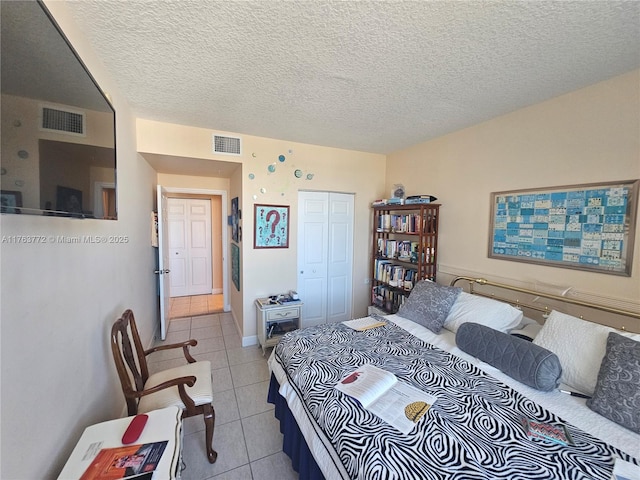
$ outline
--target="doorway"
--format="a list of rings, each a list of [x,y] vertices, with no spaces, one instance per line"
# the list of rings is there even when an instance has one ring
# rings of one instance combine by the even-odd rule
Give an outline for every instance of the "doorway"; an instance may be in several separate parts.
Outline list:
[[[170,280],[170,297],[176,297],[200,295],[209,295],[213,293],[213,270],[221,275],[220,263],[221,259],[213,257],[212,241],[213,234],[212,221],[212,208],[213,198],[168,198],[167,211],[168,218],[169,266],[171,271]]]
[[[215,269],[213,271],[213,287],[206,295],[189,295],[182,297],[169,297],[167,318],[172,318],[230,311],[230,306],[228,286],[228,229],[226,224],[227,216],[227,191],[223,190],[195,189],[175,187],[163,187],[168,198],[186,198],[207,199],[211,200],[211,237],[212,263],[217,262],[219,272],[217,281]]]

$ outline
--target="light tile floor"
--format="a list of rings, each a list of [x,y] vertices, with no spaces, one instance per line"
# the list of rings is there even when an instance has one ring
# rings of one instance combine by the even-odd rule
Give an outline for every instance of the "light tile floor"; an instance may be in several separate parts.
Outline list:
[[[170,321],[166,341],[156,341],[156,345],[173,343],[195,338],[199,345],[190,349],[196,360],[210,360],[212,371],[216,418],[213,445],[218,454],[217,462],[210,465],[205,454],[204,437],[204,423],[201,416],[187,418],[184,422],[184,439],[183,460],[187,467],[182,472],[183,480],[290,480],[298,479],[298,474],[292,469],[290,460],[282,451],[282,437],[277,420],[274,416],[273,405],[267,403],[269,376],[267,361],[270,350],[263,356],[259,346],[241,347],[241,340],[230,313],[222,313],[174,319]],[[149,363],[150,373],[184,364],[184,359],[181,349],[153,353]]]
[[[219,313],[223,311],[224,303],[223,294],[213,294],[209,295],[201,295],[177,297],[170,297],[169,314],[169,318],[191,317],[213,313]]]

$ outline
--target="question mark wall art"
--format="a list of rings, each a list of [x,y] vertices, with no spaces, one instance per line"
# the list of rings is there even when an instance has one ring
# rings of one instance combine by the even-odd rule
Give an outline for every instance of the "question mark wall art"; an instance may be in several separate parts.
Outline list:
[[[289,206],[274,205],[254,204],[254,248],[288,248],[289,232]]]

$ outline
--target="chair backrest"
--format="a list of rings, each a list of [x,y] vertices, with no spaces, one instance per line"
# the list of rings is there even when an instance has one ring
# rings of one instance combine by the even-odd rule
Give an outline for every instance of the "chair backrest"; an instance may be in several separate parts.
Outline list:
[[[115,363],[127,404],[129,415],[137,414],[138,398],[135,392],[141,392],[149,376],[145,353],[141,343],[133,312],[128,308],[119,319],[113,324],[111,334],[111,347]]]

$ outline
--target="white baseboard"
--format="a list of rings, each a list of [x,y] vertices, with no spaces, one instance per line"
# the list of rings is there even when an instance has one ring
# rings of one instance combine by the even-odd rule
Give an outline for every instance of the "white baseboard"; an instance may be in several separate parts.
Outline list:
[[[257,335],[251,335],[253,336],[242,337],[242,346],[244,347],[256,345],[258,344],[258,339]]]

